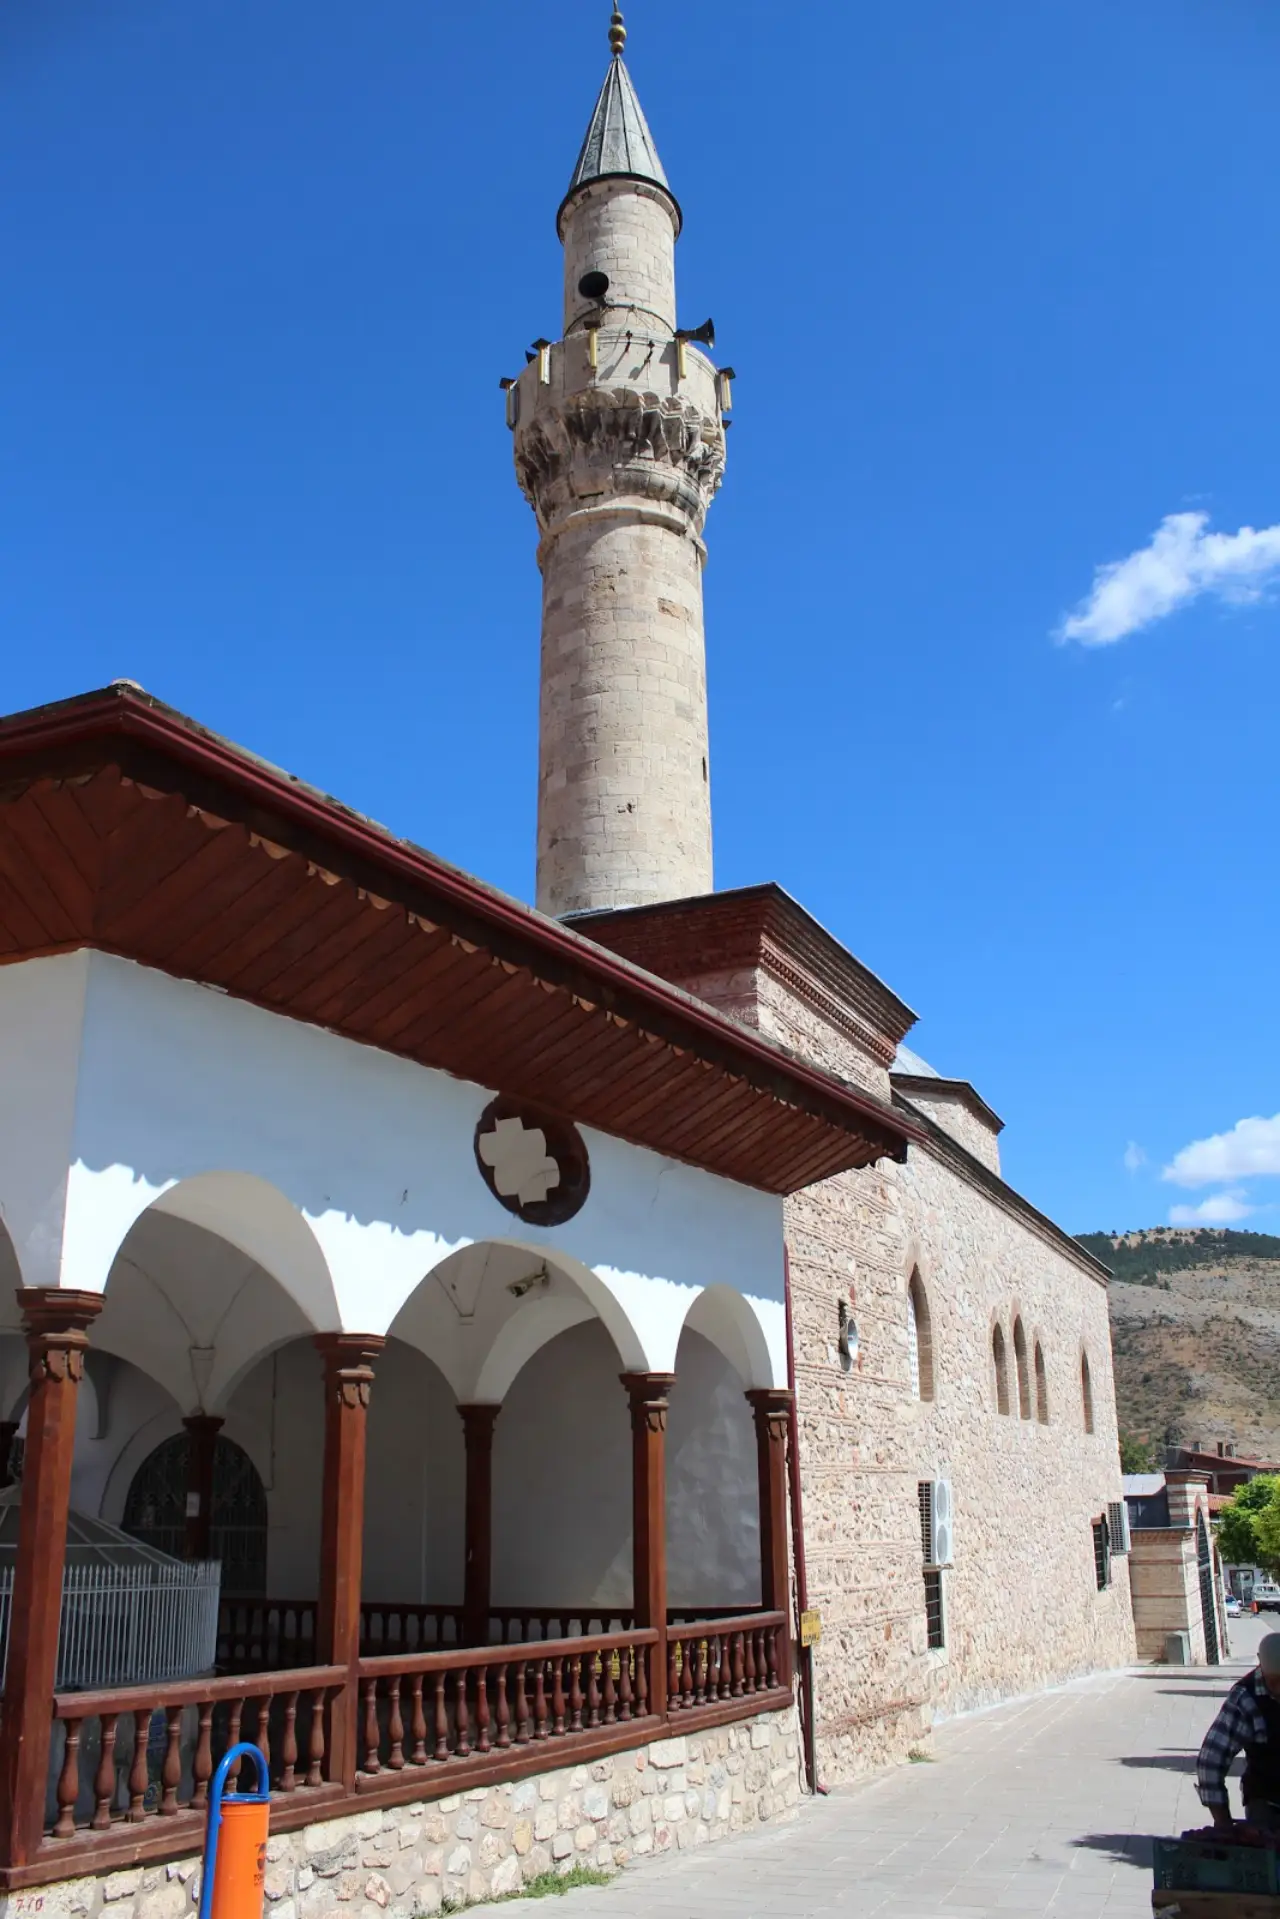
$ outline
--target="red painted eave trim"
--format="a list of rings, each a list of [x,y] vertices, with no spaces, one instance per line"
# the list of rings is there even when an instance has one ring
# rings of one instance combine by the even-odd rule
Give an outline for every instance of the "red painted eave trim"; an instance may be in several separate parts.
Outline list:
[[[221,780],[255,802],[273,808],[395,874],[429,887],[445,900],[490,925],[578,968],[709,1037],[746,1063],[760,1067],[842,1110],[860,1131],[869,1130],[889,1142],[888,1155],[905,1160],[907,1145],[924,1140],[923,1131],[873,1098],[783,1052],[718,1012],[568,928],[508,898],[423,850],[410,847],[336,801],[236,747],[130,686],[116,685],[0,721],[0,765],[61,747],[124,736],[165,750],[174,760]]]

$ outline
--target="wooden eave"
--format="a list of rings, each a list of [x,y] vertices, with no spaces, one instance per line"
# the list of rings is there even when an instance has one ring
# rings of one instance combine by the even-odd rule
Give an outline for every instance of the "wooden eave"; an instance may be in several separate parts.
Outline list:
[[[0,721],[0,964],[89,946],[135,960],[514,1097],[761,1190],[782,1194],[885,1157],[902,1160],[918,1128],[886,1104],[802,1062],[586,936],[519,904],[202,728],[126,682]]]

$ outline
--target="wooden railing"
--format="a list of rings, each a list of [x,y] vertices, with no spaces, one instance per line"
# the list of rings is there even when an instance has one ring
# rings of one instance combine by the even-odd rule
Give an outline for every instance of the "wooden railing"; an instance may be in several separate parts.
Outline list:
[[[694,1708],[789,1690],[789,1625],[783,1612],[711,1618],[670,1626],[667,1641],[668,1675],[668,1714],[677,1714]]]
[[[489,1617],[489,1641],[498,1645],[542,1641],[558,1638],[606,1635],[631,1631],[636,1623],[633,1609],[606,1606],[589,1608],[571,1606],[559,1608],[492,1608]]]
[[[218,1668],[224,1673],[245,1674],[315,1662],[317,1602],[308,1600],[226,1598],[220,1604],[217,1649]],[[361,1652],[369,1655],[399,1653],[463,1643],[462,1608],[414,1602],[369,1602],[361,1606]]]
[[[381,1774],[458,1762],[539,1742],[570,1744],[581,1736],[650,1718],[652,1651],[661,1637],[655,1628],[544,1640],[519,1655],[506,1647],[360,1660],[360,1776],[365,1783]],[[547,1764],[573,1763],[571,1757],[548,1756]]]
[[[83,1830],[102,1835],[117,1826],[135,1827],[206,1809],[210,1779],[223,1752],[243,1738],[258,1746],[268,1763],[273,1790],[287,1795],[326,1784],[325,1707],[348,1677],[341,1667],[312,1667],[245,1677],[220,1678],[110,1691],[58,1694],[54,1701],[55,1736],[61,1728],[61,1753],[57,1763],[52,1839],[70,1839]]]

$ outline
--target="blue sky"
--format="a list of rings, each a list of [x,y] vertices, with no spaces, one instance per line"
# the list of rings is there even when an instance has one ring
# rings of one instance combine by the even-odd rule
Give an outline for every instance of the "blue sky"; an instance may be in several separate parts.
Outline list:
[[[1180,1206],[1280,1231],[1280,1124],[1234,1130],[1280,1107],[1274,980],[1280,517],[1275,341],[1280,331],[1280,203],[1274,190],[1280,15],[1270,0],[1060,0],[707,8],[634,0],[628,61],[687,222],[678,257],[683,314],[716,319],[722,356],[739,374],[728,478],[710,518],[707,599],[718,883],[781,881],[922,1014],[912,1042],[943,1072],[970,1077],[1006,1120],[1006,1173],[1073,1230],[1156,1224]],[[5,711],[124,676],[517,895],[532,892],[538,604],[532,518],[515,488],[498,384],[537,334],[558,331],[557,206],[607,60],[605,4],[447,6],[415,0],[10,0],[0,11],[0,394],[0,631]]]

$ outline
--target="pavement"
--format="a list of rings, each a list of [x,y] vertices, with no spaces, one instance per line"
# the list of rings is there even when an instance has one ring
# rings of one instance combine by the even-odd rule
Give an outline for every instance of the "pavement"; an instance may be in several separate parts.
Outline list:
[[[1207,1823],[1193,1783],[1196,1752],[1225,1690],[1253,1661],[1257,1641],[1275,1622],[1248,1616],[1231,1622],[1232,1662],[1216,1669],[1149,1667],[1098,1676],[945,1724],[934,1733],[934,1762],[910,1764],[802,1804],[797,1820],[699,1850],[634,1865],[604,1888],[576,1890],[553,1904],[557,1919],[855,1919],[974,1919],[987,1914],[1084,1919],[1150,1919],[1151,1838]],[[508,1901],[504,1919],[550,1919],[544,1902]]]

